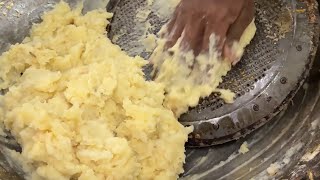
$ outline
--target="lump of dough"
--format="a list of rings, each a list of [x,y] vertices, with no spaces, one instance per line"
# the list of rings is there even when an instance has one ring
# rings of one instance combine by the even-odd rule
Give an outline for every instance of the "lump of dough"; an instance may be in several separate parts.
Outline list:
[[[164,104],[170,109],[172,109],[177,117],[186,112],[189,108],[197,105],[199,101],[199,98],[208,96],[213,92],[221,92],[223,98],[229,103],[233,102],[234,94],[229,90],[225,90],[217,89],[218,85],[222,82],[222,77],[226,75],[231,69],[232,64],[227,60],[222,60],[219,55],[219,53],[215,50],[214,41],[214,36],[210,36],[209,52],[195,57],[192,51],[186,52],[182,52],[180,48],[181,38],[178,41],[170,50],[164,50],[166,39],[161,39],[158,41],[158,45],[150,59],[151,59],[154,65],[155,72],[155,81],[164,84],[166,92],[166,96]],[[253,20],[243,33],[243,34],[239,42],[234,44],[233,49],[239,58],[243,55],[244,49],[254,37],[256,31],[256,27]],[[160,33],[166,30],[165,26]]]
[[[239,153],[244,154],[248,153],[250,150],[248,147],[248,143],[246,142],[245,142],[240,146]]]
[[[22,153],[13,152],[9,153],[22,165],[28,179],[44,179],[67,180],[71,179],[88,180],[112,179],[116,180],[133,179],[177,179],[179,174],[183,172],[183,164],[185,160],[184,145],[192,129],[183,127],[177,120],[172,111],[162,105],[165,97],[163,84],[145,81],[142,69],[146,62],[139,57],[132,58],[127,55],[117,46],[112,44],[110,40],[106,38],[105,28],[111,15],[103,10],[94,10],[82,16],[80,7],[72,11],[66,3],[61,2],[54,9],[43,16],[43,22],[33,26],[30,35],[22,43],[13,46],[0,57],[0,89],[9,89],[6,94],[0,98],[1,110],[0,120],[22,146]]]

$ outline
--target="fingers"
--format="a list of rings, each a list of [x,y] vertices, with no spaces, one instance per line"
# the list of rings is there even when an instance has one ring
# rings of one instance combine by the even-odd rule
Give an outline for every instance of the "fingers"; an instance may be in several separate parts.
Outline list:
[[[227,34],[228,40],[227,38],[227,43],[231,43],[234,41],[239,41],[243,33],[248,26],[250,24],[254,17],[254,0],[247,0],[247,3],[243,8],[240,14],[236,20],[230,27]]]
[[[188,21],[188,22],[185,27],[182,35],[183,37],[181,44],[181,48],[186,51],[191,50],[193,50],[194,55],[196,56],[200,53],[202,41],[203,41],[203,37],[205,32],[205,26],[203,22],[204,20],[204,18],[200,18],[197,16],[192,16]]]
[[[185,27],[185,22],[180,21],[182,20],[177,20],[173,26],[172,24],[172,30],[168,32],[170,32],[167,37],[167,40],[165,49],[168,49],[174,46],[179,38],[180,38]]]
[[[236,62],[240,60],[241,57],[237,57],[237,56],[232,47],[234,43],[239,41],[245,30],[252,21],[254,17],[254,0],[247,0],[247,1],[241,12],[239,17],[236,20],[230,27],[227,34],[227,39],[224,46],[223,51],[223,56],[225,57],[232,62]]]
[[[219,9],[219,14],[213,13],[209,11],[203,14],[203,12],[194,10],[190,11],[194,5],[185,7],[180,4],[177,8],[172,19],[167,26],[167,34],[165,34],[167,41],[164,49],[172,48],[177,42],[179,38],[183,36],[182,43],[182,48],[189,50],[189,49],[194,50],[195,55],[209,50],[210,37],[213,33],[216,38],[215,46],[218,51],[222,52],[222,55],[230,56],[230,47],[234,41],[239,41],[243,33],[254,17],[254,0],[242,0],[241,6],[235,2],[231,1],[227,5],[232,7],[232,9],[224,8]],[[211,8],[218,6],[224,7],[221,1],[217,1]],[[184,11],[184,8],[188,7],[189,11]],[[183,2],[189,2],[188,0]]]
[[[182,34],[186,24],[187,20],[187,18],[184,18],[183,14],[177,9],[173,17],[170,21],[167,26],[167,33],[169,34],[166,34],[167,41],[165,47],[165,49],[168,49],[174,46],[179,38],[180,38]]]
[[[213,33],[216,37],[216,45],[217,51],[222,52],[226,41],[226,39],[229,35],[228,32],[230,28],[230,27],[237,19],[240,14],[241,11],[245,5],[248,1],[252,1],[253,3],[253,0],[239,0],[235,1],[219,1],[219,3],[224,3],[225,5],[223,6],[226,6],[230,8],[220,9],[216,10],[219,12],[218,14],[214,13],[215,14],[211,14],[210,18],[208,18],[207,26],[204,38],[202,45],[203,49],[203,52],[208,51],[210,42],[210,37]]]
[[[220,22],[222,23],[206,23],[206,28],[203,39],[202,46],[202,52],[208,52],[210,43],[210,36],[213,35],[215,36],[216,44],[215,46],[217,50],[221,52],[222,49],[226,38],[227,31],[230,25],[224,22]]]

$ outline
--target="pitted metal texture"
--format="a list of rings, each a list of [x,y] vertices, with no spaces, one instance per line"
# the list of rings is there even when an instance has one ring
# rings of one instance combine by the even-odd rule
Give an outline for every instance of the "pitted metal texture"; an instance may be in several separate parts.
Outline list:
[[[137,0],[133,1],[129,0],[111,0],[109,4],[108,11],[114,12],[114,16],[112,21],[108,35],[114,43],[120,46],[127,53],[132,56],[140,55],[146,59],[150,56],[152,52],[147,52],[141,40],[149,34],[157,34],[165,23],[168,21],[168,18],[160,16],[154,11],[152,11],[152,6],[148,4],[148,0]],[[148,14],[145,20],[140,19],[136,16],[143,11],[150,14]]]

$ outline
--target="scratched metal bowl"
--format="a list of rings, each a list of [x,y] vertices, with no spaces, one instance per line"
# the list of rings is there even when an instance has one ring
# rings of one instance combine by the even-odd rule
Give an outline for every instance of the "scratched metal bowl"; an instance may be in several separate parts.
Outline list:
[[[320,179],[320,70],[320,57],[318,53],[314,65],[310,75],[305,83],[288,106],[288,108],[261,128],[245,138],[229,143],[208,148],[194,149],[187,149],[187,155],[185,167],[185,172],[180,179],[245,179]],[[28,33],[32,23],[39,22],[40,16],[43,12],[48,10],[60,0],[1,0],[0,2],[14,2],[14,6],[10,9],[3,5],[0,9],[0,54],[9,48],[11,44],[20,42]],[[10,166],[5,157],[0,152],[0,179],[11,179],[9,180],[23,179],[16,169]],[[88,0],[85,4],[85,11],[104,5],[106,1],[96,0]],[[248,143],[250,151],[245,154],[239,153],[239,148],[244,142]],[[277,173],[272,176],[269,174],[274,167]],[[74,5],[78,0],[67,0],[70,4]]]

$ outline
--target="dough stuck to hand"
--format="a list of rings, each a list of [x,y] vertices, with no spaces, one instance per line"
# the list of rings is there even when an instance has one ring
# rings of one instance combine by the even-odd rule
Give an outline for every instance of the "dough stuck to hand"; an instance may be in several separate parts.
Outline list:
[[[235,95],[229,90],[221,90],[217,89],[218,85],[222,82],[222,77],[226,75],[231,69],[232,65],[229,60],[221,59],[219,53],[216,51],[214,42],[216,41],[214,34],[210,38],[209,52],[195,57],[192,51],[186,52],[182,52],[180,48],[181,38],[178,41],[173,47],[167,50],[164,50],[166,39],[161,39],[158,41],[158,45],[150,59],[154,65],[155,81],[164,84],[166,92],[166,96],[164,105],[173,111],[177,117],[186,112],[189,107],[193,107],[197,105],[201,97],[207,97],[213,92],[220,92],[227,103],[232,103]],[[234,44],[233,49],[238,58],[243,55],[244,49],[254,37],[256,31],[256,27],[254,21],[252,21],[243,34],[239,42]],[[165,26],[160,33],[165,35],[166,28]]]

